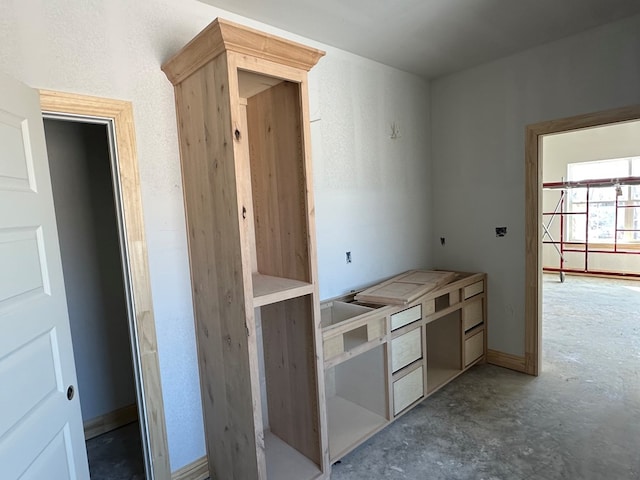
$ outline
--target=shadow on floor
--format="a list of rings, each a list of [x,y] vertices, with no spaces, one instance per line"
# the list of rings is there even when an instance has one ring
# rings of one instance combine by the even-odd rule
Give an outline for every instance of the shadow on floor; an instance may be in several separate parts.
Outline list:
[[[138,421],[99,436],[87,441],[87,449],[91,480],[144,480],[145,476],[141,442]]]

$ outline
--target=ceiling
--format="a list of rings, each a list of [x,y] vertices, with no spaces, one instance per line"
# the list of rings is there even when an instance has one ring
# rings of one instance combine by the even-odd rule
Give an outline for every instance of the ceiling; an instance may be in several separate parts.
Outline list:
[[[640,0],[634,0],[200,0],[206,3],[320,42],[343,49],[426,78],[432,78],[454,72],[564,37],[613,21],[640,13]]]

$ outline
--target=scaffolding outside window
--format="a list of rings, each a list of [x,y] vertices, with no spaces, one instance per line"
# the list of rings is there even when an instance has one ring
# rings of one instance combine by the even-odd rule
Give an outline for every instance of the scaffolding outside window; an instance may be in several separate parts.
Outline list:
[[[587,188],[568,189],[567,211],[574,213],[588,213],[589,230],[588,235],[588,243],[614,243],[615,239],[619,243],[640,243],[640,193],[640,185],[613,185]],[[607,178],[620,178],[640,176],[640,156],[607,160],[573,163],[567,166],[567,181],[574,182]],[[587,242],[586,224],[588,215],[567,215],[566,236],[568,242]]]

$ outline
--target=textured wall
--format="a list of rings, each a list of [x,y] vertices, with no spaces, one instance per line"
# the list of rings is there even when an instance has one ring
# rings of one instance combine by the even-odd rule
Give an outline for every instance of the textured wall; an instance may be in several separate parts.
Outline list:
[[[82,125],[70,122],[46,120],[45,129],[63,266],[65,285],[83,419],[86,421],[136,402],[127,316],[117,231],[106,128],[99,125]]]
[[[434,233],[434,259],[439,267],[487,271],[489,280],[489,348],[521,356],[524,349],[524,273],[525,255],[524,220],[524,136],[526,124],[640,103],[640,15],[596,29],[434,81],[431,88]],[[495,226],[508,226],[507,237],[496,238]],[[440,247],[438,238],[446,236],[446,246]]]
[[[425,93],[426,83],[415,77],[342,52],[329,49],[327,57],[312,72],[312,124],[319,271],[321,298],[336,296],[358,286],[416,267],[430,267],[431,192],[429,152],[429,101]],[[399,138],[391,139],[392,122],[399,128]],[[345,254],[349,250],[352,255],[352,263],[346,264]]]
[[[323,46],[247,20],[192,0],[113,0],[108,2],[96,0],[1,0],[0,5],[0,70],[34,87],[72,92],[133,101],[146,233],[147,238],[171,463],[174,470],[205,454],[198,380],[173,91],[159,66],[218,15],[318,47]],[[322,296],[327,297],[417,265],[429,266],[430,190],[428,84],[410,75],[329,47],[327,55],[310,74],[310,93],[317,214],[319,270]],[[401,138],[395,141],[388,139],[392,120],[400,126]],[[344,251],[352,250],[354,262],[348,267],[344,260]]]

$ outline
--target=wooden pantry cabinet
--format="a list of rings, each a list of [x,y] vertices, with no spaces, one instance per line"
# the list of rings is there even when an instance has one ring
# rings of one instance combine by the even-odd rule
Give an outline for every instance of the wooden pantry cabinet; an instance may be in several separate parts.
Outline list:
[[[486,312],[486,274],[479,273],[410,271],[357,294],[352,294],[321,304],[330,463],[334,463],[381,429],[474,365],[486,360],[487,317]],[[449,283],[438,281],[437,286],[429,285],[425,294],[424,287],[436,273]]]
[[[329,471],[326,423],[323,358],[317,278],[314,215],[310,155],[310,135],[307,90],[307,73],[325,53],[217,18],[161,68],[175,87],[175,92],[188,237],[200,377],[209,470],[211,478],[246,480],[303,480],[328,477]]]

